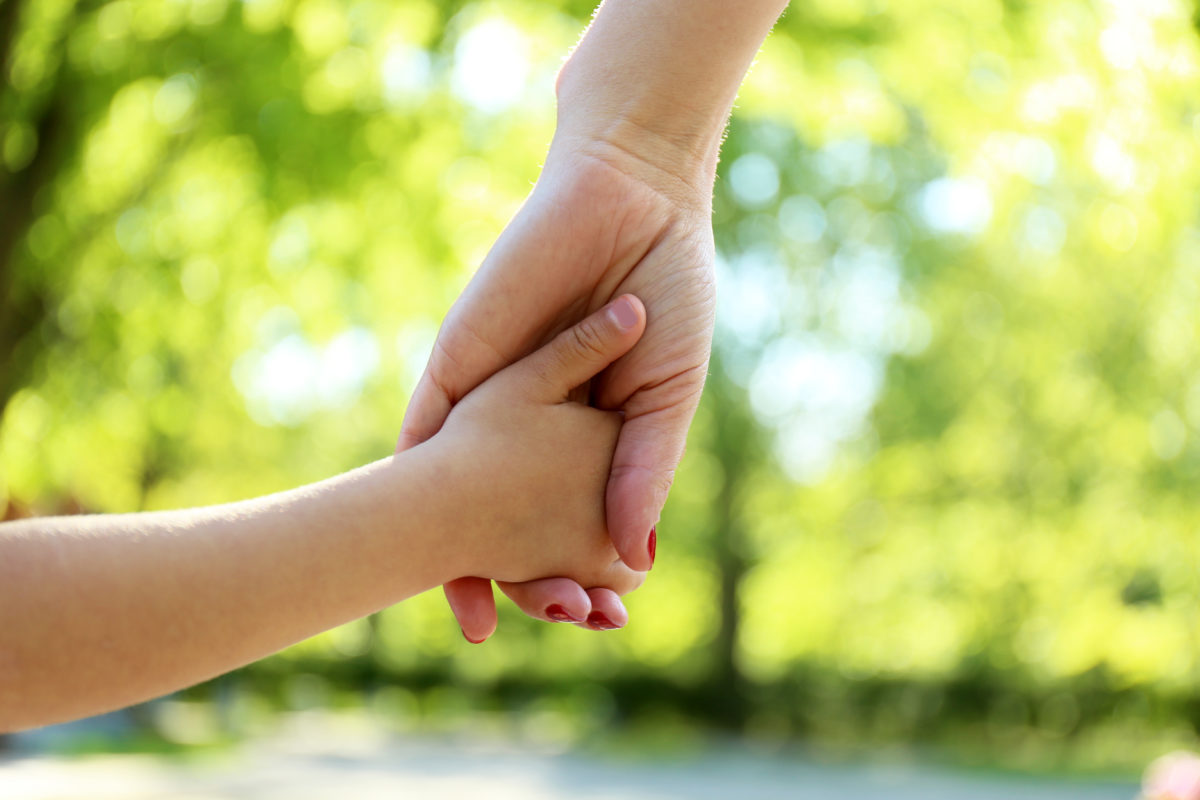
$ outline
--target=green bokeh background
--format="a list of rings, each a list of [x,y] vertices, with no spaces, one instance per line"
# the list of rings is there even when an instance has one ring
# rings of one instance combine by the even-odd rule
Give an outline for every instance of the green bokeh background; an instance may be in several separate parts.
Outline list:
[[[721,303],[711,376],[660,531],[660,560],[645,587],[628,598],[631,625],[608,636],[531,622],[507,606],[493,642],[467,646],[438,592],[330,632],[184,695],[208,728],[235,731],[266,709],[367,705],[394,719],[435,726],[499,717],[566,741],[644,724],[676,732],[731,729],[759,739],[841,746],[922,743],[1026,766],[1133,767],[1169,747],[1194,745],[1200,720],[1200,540],[1195,494],[1200,471],[1200,45],[1194,3],[1051,0],[796,0],[768,41],[742,90],[722,156],[714,203]],[[534,182],[554,126],[553,76],[593,10],[587,2],[293,0],[3,0],[0,20],[0,505],[8,514],[155,509],[228,501],[323,478],[388,453],[441,318]],[[166,735],[188,736],[177,705],[146,717]]]

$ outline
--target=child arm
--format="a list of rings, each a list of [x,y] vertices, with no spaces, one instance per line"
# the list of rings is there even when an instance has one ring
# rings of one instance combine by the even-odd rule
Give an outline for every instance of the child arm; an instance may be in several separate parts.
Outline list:
[[[558,575],[627,592],[641,581],[618,560],[603,528],[603,486],[619,424],[614,415],[566,402],[567,392],[632,348],[645,324],[641,303],[625,297],[638,319],[627,327],[607,307],[479,387],[454,410],[442,432],[421,446],[325,481],[270,496],[215,507],[134,514],[35,519],[0,525],[0,732],[42,725],[113,709],[179,689],[250,662],[307,637],[466,574],[517,580]]]

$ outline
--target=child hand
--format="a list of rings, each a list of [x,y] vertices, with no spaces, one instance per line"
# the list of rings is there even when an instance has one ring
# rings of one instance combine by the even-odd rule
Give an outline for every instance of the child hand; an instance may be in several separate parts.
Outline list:
[[[606,587],[622,595],[640,585],[645,574],[628,569],[613,548],[605,523],[604,500],[611,461],[621,423],[620,413],[602,411],[568,400],[568,395],[630,350],[645,330],[645,308],[637,298],[626,294],[561,334],[539,350],[499,372],[471,392],[453,408],[440,432],[422,447],[432,447],[448,486],[463,487],[452,494],[463,504],[458,510],[459,530],[450,531],[459,577],[469,575],[513,582],[556,576],[570,578],[585,587]]]
[[[643,578],[620,561],[604,525],[605,488],[620,423],[620,416],[568,401],[568,394],[631,349],[645,328],[645,310],[638,299],[626,295],[482,384],[455,406],[438,435],[405,452],[307,486],[235,503],[174,511],[32,519],[4,524],[0,534],[0,712],[0,733],[106,711],[176,690],[269,654],[312,635],[465,575],[515,581],[558,576],[600,593],[632,591]]]

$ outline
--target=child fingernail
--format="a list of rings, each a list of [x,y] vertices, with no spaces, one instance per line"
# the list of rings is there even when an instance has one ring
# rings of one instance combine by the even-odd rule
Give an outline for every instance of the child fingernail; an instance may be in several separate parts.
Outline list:
[[[612,622],[607,616],[600,612],[593,611],[587,617],[587,625],[594,630],[600,631],[613,630],[620,627]]]
[[[562,605],[558,604],[549,605],[545,610],[546,616],[557,622],[579,622],[580,620],[571,616]]]
[[[635,326],[638,320],[638,314],[631,301],[624,297],[617,300],[610,308],[610,314],[614,321],[621,330],[628,330]]]
[[[651,530],[648,539],[648,551],[652,567],[655,560],[656,552],[656,525]]]
[[[486,641],[486,637],[482,639],[476,640],[471,638],[466,634],[465,630],[461,630],[465,639],[469,642],[473,644],[478,644],[482,643]]]

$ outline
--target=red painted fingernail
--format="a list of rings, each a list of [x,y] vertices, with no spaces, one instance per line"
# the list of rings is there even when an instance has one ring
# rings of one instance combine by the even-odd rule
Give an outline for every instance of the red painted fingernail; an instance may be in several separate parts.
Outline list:
[[[571,616],[561,604],[554,604],[547,607],[545,611],[546,616],[557,622],[580,622],[580,620]]]
[[[486,641],[486,637],[482,639],[476,640],[472,639],[468,636],[464,630],[462,632],[465,639],[469,642],[473,644],[478,644],[482,643]]]
[[[593,611],[587,617],[587,625],[594,630],[603,631],[616,629],[620,627],[615,624],[602,613]]]
[[[648,550],[651,562],[651,566],[653,566],[656,554],[656,526],[653,526],[650,532],[648,540]]]

